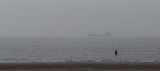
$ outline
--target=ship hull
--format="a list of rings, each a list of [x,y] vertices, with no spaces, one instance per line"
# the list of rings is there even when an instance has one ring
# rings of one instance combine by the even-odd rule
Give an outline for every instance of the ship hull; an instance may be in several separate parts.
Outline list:
[[[102,37],[113,36],[111,34],[107,35],[96,35],[90,34],[87,36],[104,36]]]

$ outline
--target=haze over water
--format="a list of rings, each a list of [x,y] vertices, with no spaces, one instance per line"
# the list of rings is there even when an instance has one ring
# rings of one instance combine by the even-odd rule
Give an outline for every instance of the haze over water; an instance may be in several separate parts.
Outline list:
[[[72,36],[77,37],[85,36],[89,33],[104,33],[106,29],[110,32],[112,32],[113,36],[118,36],[147,37],[156,37],[160,36],[160,19],[160,5],[160,1],[158,0],[121,0],[117,1],[111,0],[64,0],[66,1],[60,0],[0,0],[0,37],[74,37]]]

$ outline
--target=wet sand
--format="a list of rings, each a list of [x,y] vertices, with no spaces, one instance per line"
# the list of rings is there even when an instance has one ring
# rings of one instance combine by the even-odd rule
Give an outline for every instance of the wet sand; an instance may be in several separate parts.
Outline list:
[[[135,63],[125,62],[104,62],[106,63],[98,62],[68,62],[64,63],[0,63],[0,71],[160,71],[160,63],[152,62],[150,62],[146,63],[148,62],[139,63],[133,62]]]

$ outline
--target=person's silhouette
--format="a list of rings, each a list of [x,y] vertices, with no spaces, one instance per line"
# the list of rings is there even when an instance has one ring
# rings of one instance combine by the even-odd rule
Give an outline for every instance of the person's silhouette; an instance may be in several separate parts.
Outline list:
[[[116,48],[115,52],[115,56],[119,55],[118,54],[118,50]]]

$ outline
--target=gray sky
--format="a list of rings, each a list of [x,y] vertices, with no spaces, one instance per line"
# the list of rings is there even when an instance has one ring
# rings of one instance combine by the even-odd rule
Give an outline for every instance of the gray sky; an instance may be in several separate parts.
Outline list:
[[[31,37],[39,36],[37,37],[52,36],[87,36],[88,33],[96,32],[103,33],[106,29],[111,32],[112,32],[113,36],[160,36],[160,0],[0,0],[0,36],[8,36],[15,37],[13,36],[20,37],[18,36]]]

